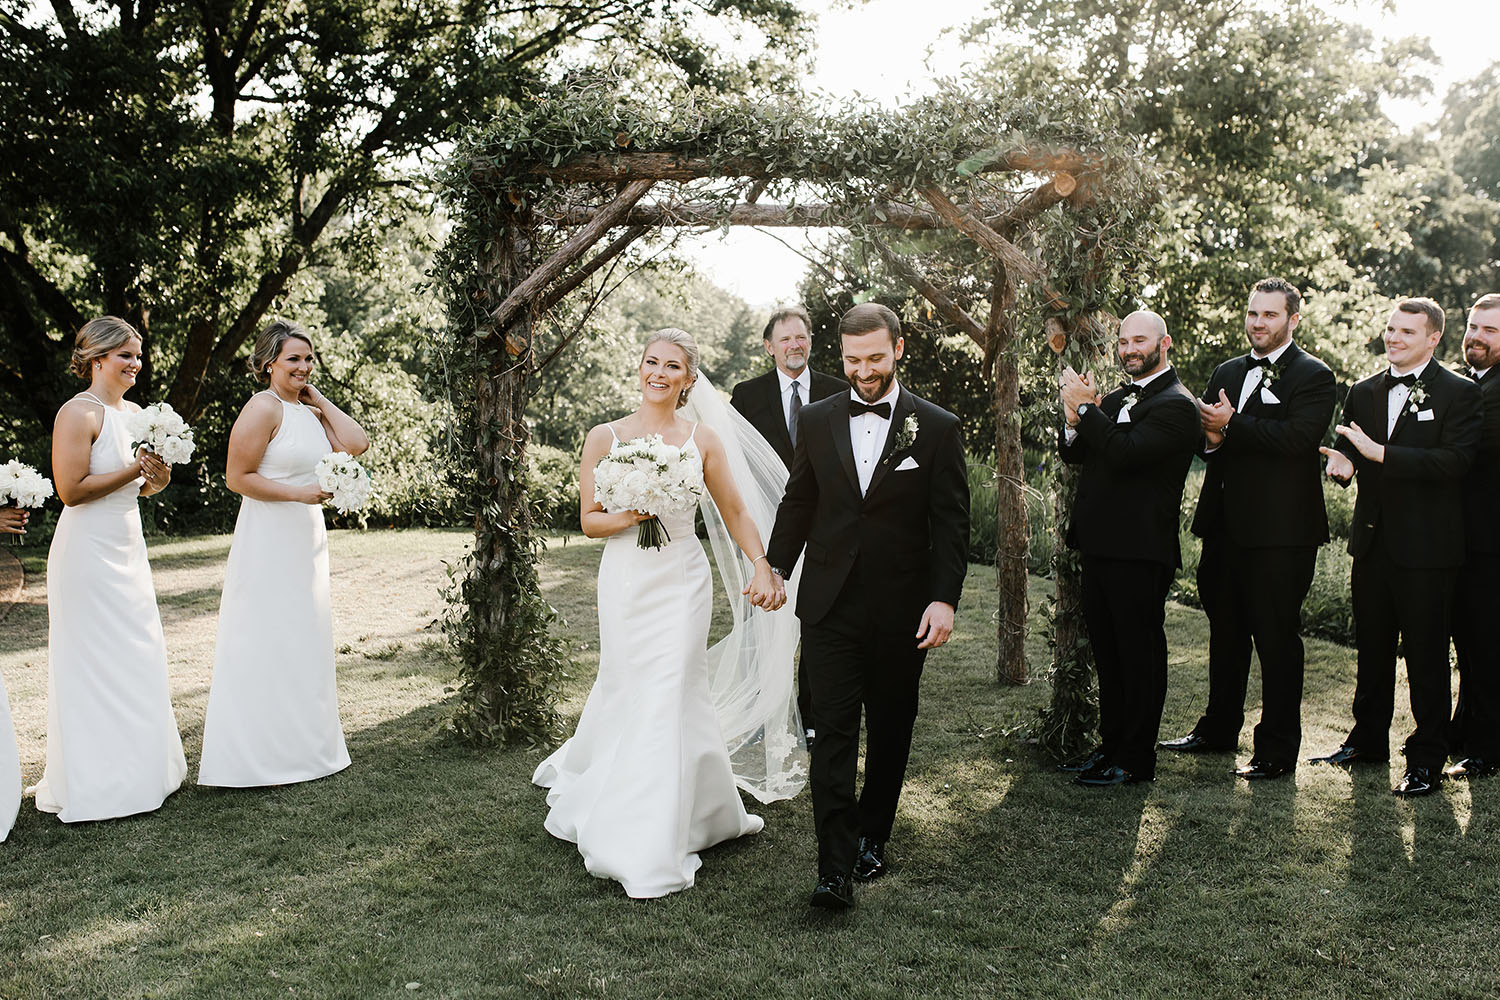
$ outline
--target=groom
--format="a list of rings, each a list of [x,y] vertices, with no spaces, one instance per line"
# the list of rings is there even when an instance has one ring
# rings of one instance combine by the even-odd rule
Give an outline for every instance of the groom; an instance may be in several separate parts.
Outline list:
[[[926,653],[949,639],[966,569],[969,525],[967,473],[957,417],[903,389],[894,378],[904,347],[898,317],[882,304],[862,303],[846,313],[839,324],[844,370],[853,391],[808,404],[803,410],[789,478],[766,552],[773,570],[784,580],[806,550],[796,612],[802,623],[802,668],[810,684],[819,734],[812,753],[811,781],[819,854],[819,882],[810,900],[813,906],[843,910],[853,905],[852,880],[867,881],[886,873],[884,854],[904,779],[918,699],[918,685]],[[864,787],[855,797],[861,711],[867,730]]]

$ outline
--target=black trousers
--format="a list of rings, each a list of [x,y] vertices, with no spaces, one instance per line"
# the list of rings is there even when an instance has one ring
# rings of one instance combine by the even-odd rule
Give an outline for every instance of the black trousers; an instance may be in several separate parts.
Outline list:
[[[817,736],[812,753],[810,774],[820,877],[851,874],[860,835],[884,841],[890,836],[907,766],[918,703],[919,682],[926,655],[914,637],[918,622],[881,620],[880,572],[856,568],[831,612],[816,624],[802,628],[802,669],[811,688]],[[856,797],[858,752],[862,713],[867,734],[863,788]]]
[[[1154,778],[1156,746],[1167,685],[1167,646],[1164,628],[1164,604],[1175,572],[1172,566],[1147,561],[1110,559],[1084,555],[1082,608],[1094,655],[1099,687],[1101,748],[1109,764],[1120,767],[1143,779]]]
[[[1293,764],[1298,758],[1301,740],[1300,714],[1304,677],[1304,648],[1300,633],[1300,612],[1316,568],[1315,546],[1245,548],[1224,537],[1204,538],[1197,576],[1200,599],[1210,625],[1208,706],[1193,731],[1210,742],[1236,745],[1242,726],[1252,647],[1259,657],[1262,677],[1262,719],[1254,729],[1253,758],[1280,764]]]
[[[1458,698],[1449,732],[1450,752],[1458,759],[1476,757],[1491,762],[1500,762],[1500,632],[1495,627],[1494,616],[1500,612],[1500,555],[1471,552],[1464,568],[1459,572],[1451,628],[1460,679]]]
[[[812,689],[807,677],[807,669],[799,663],[797,678],[797,706],[804,730],[816,730],[812,705]]]
[[[1357,651],[1357,676],[1353,705],[1354,725],[1344,744],[1376,757],[1389,755],[1389,732],[1394,710],[1395,666],[1399,642],[1408,672],[1411,708],[1417,728],[1404,742],[1408,767],[1441,768],[1448,757],[1447,738],[1450,719],[1450,670],[1448,654],[1452,601],[1458,570],[1399,567],[1391,561],[1378,535],[1368,554],[1355,558],[1350,581]]]

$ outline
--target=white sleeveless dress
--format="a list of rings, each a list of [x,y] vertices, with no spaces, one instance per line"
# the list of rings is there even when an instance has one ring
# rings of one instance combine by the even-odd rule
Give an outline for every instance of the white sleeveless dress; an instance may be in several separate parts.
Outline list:
[[[711,698],[707,674],[707,645],[714,585],[707,558],[694,531],[693,508],[661,519],[671,538],[661,549],[638,548],[634,526],[607,539],[598,572],[600,668],[573,737],[537,768],[532,782],[548,788],[546,830],[576,844],[590,874],[619,881],[631,898],[657,897],[692,886],[701,862],[697,852],[718,843],[762,830],[763,820],[745,812]],[[697,446],[691,435],[684,448]]]
[[[63,508],[48,556],[49,648],[48,723],[45,774],[34,790],[38,810],[56,813],[63,822],[102,820],[156,810],[186,777],[186,763],[169,694],[166,648],[138,508],[139,479],[102,498]],[[122,469],[135,459],[122,413],[89,396],[103,407],[102,425],[90,453],[89,474],[104,474]]]
[[[315,779],[340,771],[350,764],[339,716],[332,624],[327,540],[322,507],[295,502],[267,502],[243,496],[227,566],[219,619],[213,676],[205,721],[199,783],[208,786],[245,787],[287,784]],[[268,444],[256,472],[274,482],[296,486],[314,483],[316,463],[333,450],[318,418],[306,406],[277,398],[284,409],[280,426]]]
[[[2,680],[0,680],[0,843],[6,839],[18,815],[22,794],[21,774],[18,750],[7,694]]]

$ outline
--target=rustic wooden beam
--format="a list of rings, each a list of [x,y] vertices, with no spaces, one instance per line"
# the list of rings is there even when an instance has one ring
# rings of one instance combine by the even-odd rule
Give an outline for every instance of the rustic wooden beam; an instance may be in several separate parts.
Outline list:
[[[958,327],[982,348],[986,345],[984,328],[971,316],[936,285],[915,265],[905,260],[891,248],[878,239],[873,239],[874,246],[884,261],[936,308],[941,317]]]
[[[516,285],[496,309],[490,313],[491,327],[482,337],[496,330],[502,330],[560,274],[574,263],[626,214],[653,185],[654,181],[642,179],[629,182],[612,201],[598,210],[590,221],[577,230],[560,248]]]
[[[543,162],[504,169],[486,158],[475,158],[470,167],[470,179],[480,186],[502,186],[508,178],[517,176],[544,177],[566,182],[605,182],[641,179],[686,181],[705,177],[786,178],[797,179],[790,172],[774,171],[767,161],[752,157],[713,158],[684,156],[678,153],[620,151],[582,155],[554,164]],[[1086,168],[1089,162],[1076,150],[1047,148],[1025,148],[996,156],[973,167],[972,173],[1012,172],[1019,171],[1047,174],[1063,171],[1076,173]],[[814,164],[805,171],[808,177],[828,176],[835,172],[836,166]]]
[[[1011,235],[1022,225],[1069,197],[1077,188],[1077,180],[1070,174],[1064,172],[1056,175],[1026,195],[1011,210],[999,218],[985,220],[1002,235]]]
[[[1003,263],[1009,272],[1030,281],[1038,281],[1042,273],[1036,263],[1020,249],[992,229],[985,221],[954,204],[945,193],[934,185],[922,187],[919,191],[941,218],[973,240]]]
[[[545,312],[553,307],[601,267],[616,257],[633,242],[650,230],[647,225],[633,225],[588,261],[549,289],[538,301],[537,313]]]
[[[836,213],[834,206],[818,203],[791,205],[741,203],[730,207],[727,218],[721,205],[708,202],[687,202],[678,204],[636,205],[616,225],[675,226],[696,226],[745,225],[771,228],[782,227],[813,228],[840,227],[847,225],[847,218]],[[933,213],[902,206],[884,204],[866,210],[866,219],[876,225],[907,230],[929,230],[947,228],[946,223]],[[561,225],[583,224],[593,218],[593,212],[581,205],[567,208],[552,216],[552,222]],[[874,213],[878,210],[884,219]]]

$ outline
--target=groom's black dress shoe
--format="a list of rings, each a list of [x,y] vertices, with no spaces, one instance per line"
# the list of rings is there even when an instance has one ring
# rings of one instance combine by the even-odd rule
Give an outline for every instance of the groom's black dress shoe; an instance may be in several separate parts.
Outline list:
[[[1105,762],[1105,755],[1101,749],[1095,749],[1080,757],[1061,763],[1057,765],[1058,770],[1073,773],[1080,773],[1096,769]]]
[[[1295,762],[1287,763],[1281,763],[1266,761],[1253,757],[1249,763],[1236,769],[1233,773],[1242,778],[1249,780],[1274,779],[1294,772],[1296,767]]]
[[[1327,756],[1310,758],[1309,763],[1324,763],[1342,767],[1351,767],[1356,764],[1377,763],[1388,763],[1388,756],[1378,756],[1362,751],[1350,746],[1345,745]]]
[[[861,836],[858,843],[858,851],[853,870],[853,877],[856,882],[869,882],[887,873],[887,869],[884,859],[884,842]]]
[[[1210,753],[1233,752],[1237,747],[1235,742],[1212,741],[1196,733],[1190,733],[1185,736],[1159,742],[1158,747],[1162,749],[1191,753]]]
[[[1449,778],[1460,779],[1476,779],[1494,775],[1500,768],[1494,763],[1478,757],[1470,757],[1462,760],[1444,770],[1444,775]]]
[[[1442,778],[1441,772],[1435,773],[1428,768],[1416,767],[1408,767],[1401,781],[1393,790],[1393,794],[1405,797],[1411,797],[1427,795],[1435,791]]]
[[[811,895],[810,906],[833,910],[845,910],[854,907],[852,883],[848,876],[835,875],[822,877]]]
[[[1104,787],[1153,781],[1155,777],[1145,777],[1139,776],[1118,766],[1111,766],[1083,772],[1073,779],[1075,784],[1092,787]]]

